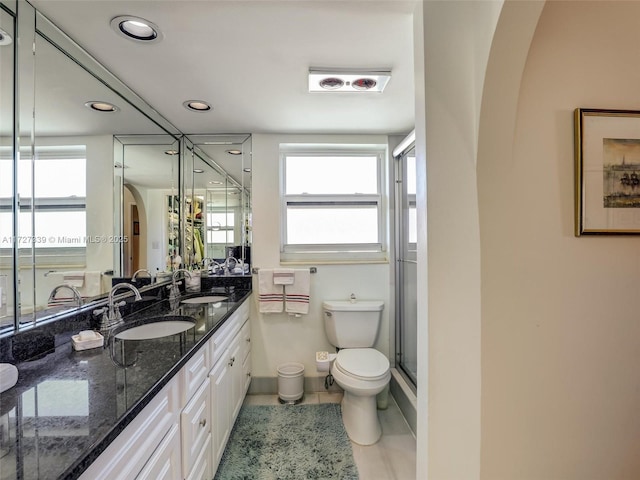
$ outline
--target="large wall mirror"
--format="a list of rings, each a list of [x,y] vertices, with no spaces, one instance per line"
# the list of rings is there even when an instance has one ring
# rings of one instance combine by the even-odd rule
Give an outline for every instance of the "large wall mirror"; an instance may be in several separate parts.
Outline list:
[[[114,138],[115,149],[114,166],[114,207],[113,211],[117,213],[114,224],[117,239],[123,240],[114,242],[114,279],[123,278],[131,278],[137,271],[146,270],[145,277],[157,277],[158,272],[165,271],[167,265],[166,258],[174,248],[178,248],[179,217],[173,206],[180,194],[179,158],[180,150],[180,140],[168,135],[121,135]]]
[[[249,274],[251,235],[251,139],[250,135],[188,135],[185,140],[185,154],[184,169],[186,204],[184,224],[185,264],[193,265],[204,259],[221,264],[231,256],[236,262],[235,274]]]
[[[242,176],[231,176],[218,163],[206,161],[209,153],[196,154],[200,142],[187,142],[185,136],[26,2],[18,0],[20,16],[15,16],[15,3],[0,3],[0,230],[0,335],[31,326],[104,298],[115,278],[130,277],[136,270],[145,269],[154,274],[168,269],[166,259],[174,251],[188,258],[187,244],[193,249],[194,235],[186,231],[185,203],[203,192],[206,199],[209,183],[203,186],[200,179],[218,177],[244,192]],[[204,228],[201,256],[212,254]],[[239,235],[232,244],[248,245],[248,238]],[[239,145],[245,148],[251,136],[245,135]],[[194,171],[205,170],[205,176],[197,177]],[[250,219],[250,214],[241,209],[241,217]],[[58,287],[62,284],[71,285],[73,289]]]

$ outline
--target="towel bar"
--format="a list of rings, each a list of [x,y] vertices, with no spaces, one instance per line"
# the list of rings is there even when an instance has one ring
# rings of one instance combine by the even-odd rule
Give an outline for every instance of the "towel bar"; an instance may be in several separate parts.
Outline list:
[[[317,267],[310,267],[309,270],[311,274],[313,274],[317,273]],[[257,267],[252,267],[251,272],[253,274],[257,274],[259,270],[259,268]]]

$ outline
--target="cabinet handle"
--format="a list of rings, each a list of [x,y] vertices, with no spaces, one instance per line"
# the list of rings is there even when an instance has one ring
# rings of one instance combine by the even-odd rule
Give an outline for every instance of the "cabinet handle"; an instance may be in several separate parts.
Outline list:
[[[202,419],[199,423],[201,427],[205,427],[207,422],[205,417],[205,419]]]
[[[248,338],[247,337],[246,342],[250,342],[251,340],[252,339]]]
[[[229,366],[233,366],[233,365],[235,361],[235,357],[231,357],[229,362],[228,364]]]
[[[251,376],[251,372],[247,372],[246,376],[247,374],[247,377],[249,377]]]

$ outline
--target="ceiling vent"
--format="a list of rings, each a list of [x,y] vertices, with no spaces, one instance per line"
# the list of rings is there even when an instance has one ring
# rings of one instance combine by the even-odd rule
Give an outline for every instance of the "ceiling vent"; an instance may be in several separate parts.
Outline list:
[[[317,68],[309,68],[309,92],[374,92],[381,93],[391,78],[391,69],[363,69]]]

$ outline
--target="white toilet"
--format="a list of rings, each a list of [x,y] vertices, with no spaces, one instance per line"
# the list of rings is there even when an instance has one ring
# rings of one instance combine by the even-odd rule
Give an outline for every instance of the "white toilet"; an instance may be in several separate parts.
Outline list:
[[[342,413],[345,430],[352,441],[361,445],[370,445],[376,443],[381,435],[381,428],[377,414],[376,395],[384,390],[390,379],[390,366],[388,358],[376,349],[372,348],[375,343],[381,321],[381,315],[384,305],[383,301],[324,301],[323,308],[325,329],[330,343],[339,349],[330,371],[337,384],[345,391],[342,402]]]

